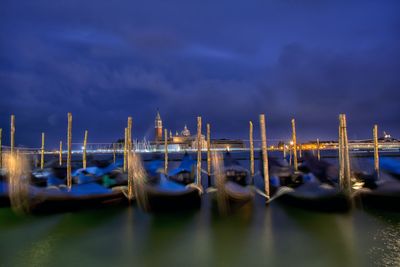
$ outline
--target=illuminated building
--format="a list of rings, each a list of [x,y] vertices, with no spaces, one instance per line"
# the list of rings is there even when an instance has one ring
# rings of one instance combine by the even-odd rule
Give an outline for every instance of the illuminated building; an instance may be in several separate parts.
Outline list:
[[[176,131],[175,135],[172,135],[172,130],[169,131],[168,144],[169,148],[178,150],[193,149],[197,148],[197,134],[192,135],[186,124],[181,132]],[[210,141],[210,143],[212,148],[226,149],[239,148],[245,148],[244,142],[242,140],[220,139],[214,139]],[[155,120],[155,140],[153,145],[157,145],[158,148],[162,149],[164,142],[162,123],[161,117],[158,111]],[[206,149],[207,143],[205,139],[205,135],[201,135],[200,144],[203,149]]]

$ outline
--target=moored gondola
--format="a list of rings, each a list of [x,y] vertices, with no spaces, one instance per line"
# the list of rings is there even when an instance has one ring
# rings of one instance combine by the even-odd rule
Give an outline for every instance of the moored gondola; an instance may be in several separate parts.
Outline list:
[[[59,187],[34,189],[30,194],[29,205],[29,212],[39,214],[80,211],[80,210],[104,208],[112,206],[118,206],[126,205],[128,201],[124,193],[122,188],[109,189],[95,183],[86,183],[88,184],[73,185],[69,191],[66,187]]]
[[[226,152],[224,156],[223,167],[222,165],[221,173],[216,175],[215,177],[217,181],[215,181],[217,190],[217,194],[216,199],[217,199],[220,211],[224,213],[230,213],[235,211],[246,206],[251,208],[253,203],[254,197],[254,191],[252,186],[250,185],[251,183],[249,171],[244,168],[237,160],[233,158],[232,154],[230,152]]]
[[[300,208],[311,210],[327,212],[346,212],[350,210],[352,206],[350,196],[343,191],[339,189],[332,175],[331,165],[323,162],[322,163],[316,162],[316,160],[313,156],[305,154],[304,160],[300,169],[307,173],[305,173],[292,171],[291,177],[296,181],[295,186],[288,184],[281,184],[282,179],[277,178],[272,175],[272,179],[274,187],[278,186],[274,199],[284,204]]]
[[[400,212],[400,184],[397,180],[391,179],[393,180],[387,179],[388,180],[378,181],[374,188],[370,188],[364,187],[357,190],[353,193],[353,197],[357,206],[361,208],[370,208],[374,209],[395,211]]]
[[[333,186],[328,184],[324,184],[316,180],[311,181],[304,181],[303,184],[295,188],[284,186],[279,187],[275,195],[276,200],[284,204],[300,208],[311,210],[327,212],[348,212],[351,208],[351,202],[349,197],[345,193]]]
[[[0,205],[5,206],[12,204],[11,198],[23,200],[23,203],[15,203],[12,205],[18,205],[23,204],[25,211],[32,213],[53,213],[75,211],[87,209],[95,209],[118,205],[123,205],[128,202],[124,192],[125,187],[117,187],[110,189],[102,185],[98,180],[99,175],[93,175],[97,167],[86,170],[79,171],[70,190],[65,186],[66,182],[66,168],[57,166],[43,171],[35,171],[34,175],[30,175],[29,180],[22,177],[20,182],[12,185],[13,190],[9,190],[10,186],[6,179],[1,179],[0,188]],[[100,175],[104,175],[115,168],[111,167],[107,169],[102,169]],[[32,176],[37,178],[36,182],[32,182]],[[42,180],[39,184],[37,180]]]
[[[147,176],[142,182],[137,180],[135,181],[136,199],[140,207],[149,212],[181,212],[188,211],[200,208],[201,204],[201,200],[202,188],[196,184],[192,183],[187,185],[170,180],[162,173],[161,162],[156,160],[151,162],[146,172]]]

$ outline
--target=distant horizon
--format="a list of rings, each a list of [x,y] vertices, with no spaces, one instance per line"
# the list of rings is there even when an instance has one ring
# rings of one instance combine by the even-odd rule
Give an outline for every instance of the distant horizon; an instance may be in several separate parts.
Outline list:
[[[248,123],[242,127],[244,128],[236,132],[225,135],[221,132],[217,133],[213,132],[213,126],[211,123],[211,139],[235,139],[248,141],[249,137],[249,127]],[[338,137],[333,132],[331,136],[319,136],[315,134],[316,138],[305,138],[302,134],[303,129],[296,119],[297,140],[304,143],[314,141],[318,138],[322,141],[335,141]],[[270,136],[268,132],[272,131],[268,124],[268,118],[266,115],[267,121],[267,140],[272,143],[276,144],[280,141],[287,142],[291,139],[291,131],[290,118],[288,121],[287,131],[281,136]],[[59,145],[59,140],[66,144],[67,128],[67,117],[66,115],[64,129],[66,134],[57,140],[57,138],[45,132],[46,141],[45,139],[46,147],[53,147],[50,149],[58,149]],[[122,134],[118,137],[99,139],[96,134],[89,130],[89,134],[88,143],[112,143],[124,138],[123,133],[126,124],[121,127]],[[18,139],[20,126],[18,122],[18,117],[15,117],[16,125],[16,132],[15,145],[18,147],[39,148],[41,144],[41,131],[38,136],[37,141],[31,144],[29,143],[25,144]],[[137,135],[135,131],[135,121],[133,117],[133,140],[143,141],[145,139],[148,141],[153,141],[155,136],[154,133],[154,121],[150,123],[152,127],[147,130],[148,135]],[[170,129],[164,126],[165,124],[163,119],[163,129],[171,130],[174,136],[176,131],[180,134],[184,127],[184,125],[187,125],[191,135],[195,135],[197,132],[196,116],[192,122],[186,123],[188,122],[183,123],[181,129]],[[74,126],[74,113],[73,116],[73,143],[78,144],[83,143],[84,131],[88,129],[77,129]],[[10,126],[6,127],[2,124],[0,128],[2,128],[2,146],[9,146],[10,142]],[[252,120],[254,127],[254,137],[255,141],[260,141],[259,125],[258,116],[256,120]],[[370,135],[358,135],[360,138],[350,138],[350,140],[357,140],[372,139],[372,127],[371,125]],[[379,133],[379,137],[383,137],[384,133],[391,135],[392,138],[397,138],[390,132],[385,129],[381,129],[378,124]],[[207,121],[202,120],[202,134],[205,135]],[[352,136],[357,136],[352,130],[351,124],[348,124],[349,131]],[[78,135],[82,137],[80,142]],[[162,114],[160,111],[161,117],[162,119]],[[23,129],[26,131],[30,129]],[[338,121],[336,127],[338,127]]]

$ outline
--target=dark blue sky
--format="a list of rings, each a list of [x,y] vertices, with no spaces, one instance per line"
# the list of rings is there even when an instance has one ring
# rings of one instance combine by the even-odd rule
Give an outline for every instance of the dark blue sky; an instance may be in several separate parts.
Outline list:
[[[348,113],[349,138],[369,138],[374,123],[395,136],[400,137],[400,1],[302,1],[236,1],[111,1],[107,0],[75,1],[36,0],[32,1],[0,0],[0,127],[4,128],[5,142],[8,142],[10,113],[16,114],[17,130],[16,143],[31,146],[40,146],[41,131],[46,131],[49,145],[55,146],[60,139],[66,140],[67,111],[74,114],[73,142],[81,142],[85,128],[89,130],[89,142],[110,142],[122,136],[128,114],[133,116],[133,134],[135,138],[153,138],[154,118],[157,106],[168,129],[180,130],[186,122],[194,132],[197,114],[203,115],[203,122],[211,122],[214,137],[247,138],[248,120],[257,120],[259,112],[267,115],[267,136],[273,139],[288,139],[290,134],[290,117],[297,118],[299,140],[304,141],[317,138],[328,139],[337,137],[338,113]],[[259,133],[257,121],[255,132]]]

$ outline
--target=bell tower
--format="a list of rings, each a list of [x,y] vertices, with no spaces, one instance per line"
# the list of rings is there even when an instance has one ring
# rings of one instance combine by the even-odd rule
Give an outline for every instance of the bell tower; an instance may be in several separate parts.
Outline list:
[[[163,139],[163,130],[161,117],[158,110],[157,109],[157,114],[155,120],[155,141],[162,141]]]

